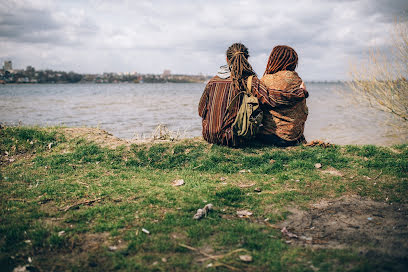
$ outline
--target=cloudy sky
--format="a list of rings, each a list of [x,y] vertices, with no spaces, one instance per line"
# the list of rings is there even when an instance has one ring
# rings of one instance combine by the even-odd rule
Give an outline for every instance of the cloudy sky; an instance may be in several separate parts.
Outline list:
[[[224,64],[226,47],[235,42],[243,42],[250,50],[250,61],[258,74],[262,74],[272,47],[281,44],[291,45],[297,52],[300,58],[298,73],[306,80],[328,80],[347,79],[348,63],[360,60],[371,47],[386,49],[391,43],[390,33],[396,18],[406,24],[408,20],[408,0],[302,0],[294,1],[254,0],[250,1],[228,0],[111,0],[57,0],[0,0],[0,61],[12,60],[14,68],[24,68],[29,64],[38,69],[64,70],[85,73],[120,72],[159,73],[169,68],[173,73],[196,74],[201,73],[213,75],[220,65]]]

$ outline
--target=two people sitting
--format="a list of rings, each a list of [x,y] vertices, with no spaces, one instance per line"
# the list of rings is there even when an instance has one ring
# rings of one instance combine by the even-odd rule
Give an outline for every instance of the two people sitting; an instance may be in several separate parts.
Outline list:
[[[289,46],[276,46],[272,51],[263,77],[258,79],[248,60],[249,56],[248,50],[242,43],[235,43],[228,48],[226,55],[227,65],[222,66],[218,74],[208,82],[201,97],[197,111],[202,119],[202,132],[204,139],[210,143],[232,146],[238,146],[244,144],[248,140],[234,133],[233,125],[238,113],[241,104],[242,96],[237,103],[232,103],[240,93],[248,91],[257,98],[263,113],[262,123],[256,136],[258,140],[266,144],[271,144],[279,146],[290,146],[306,142],[303,134],[308,112],[306,101],[308,94],[302,80],[295,71],[298,63],[298,57],[295,51]]]

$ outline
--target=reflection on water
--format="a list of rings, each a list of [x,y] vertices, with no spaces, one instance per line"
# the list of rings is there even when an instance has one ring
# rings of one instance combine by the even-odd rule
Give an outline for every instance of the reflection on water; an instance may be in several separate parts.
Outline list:
[[[158,124],[165,124],[171,131],[178,131],[188,137],[201,135],[201,120],[197,114],[197,105],[205,84],[173,84],[98,84],[0,85],[0,122],[4,123],[13,124],[20,122],[30,125],[58,125],[100,127],[121,138],[132,138],[136,136],[149,136]],[[305,135],[308,140],[320,139],[340,144],[384,144],[405,143],[408,139],[408,129],[398,130],[394,125],[399,125],[397,120],[389,121],[390,115],[370,108],[364,105],[351,104],[341,93],[349,91],[347,87],[341,84],[307,84],[310,95],[307,101],[309,109],[309,116],[306,124]]]

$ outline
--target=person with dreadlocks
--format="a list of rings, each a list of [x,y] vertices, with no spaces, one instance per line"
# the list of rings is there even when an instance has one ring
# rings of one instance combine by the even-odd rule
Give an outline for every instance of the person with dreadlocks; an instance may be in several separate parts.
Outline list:
[[[228,65],[222,66],[217,75],[210,80],[206,86],[199,102],[198,109],[199,116],[202,118],[202,130],[203,138],[210,143],[232,146],[237,146],[243,143],[243,139],[240,138],[233,133],[232,125],[237,115],[241,102],[241,98],[228,109],[235,97],[241,92],[246,90],[247,80],[249,76],[253,76],[251,88],[252,94],[257,97],[263,112],[271,109],[284,106],[289,106],[303,100],[308,95],[305,89],[299,88],[288,91],[284,91],[268,88],[264,84],[260,82],[248,61],[249,55],[247,47],[240,43],[234,43],[228,49],[226,53],[226,59]]]
[[[291,105],[287,105],[282,107],[277,107],[264,111],[263,119],[258,138],[263,142],[273,144],[279,146],[288,146],[295,145],[306,142],[304,135],[304,127],[308,114],[308,110],[305,98]],[[298,56],[294,49],[288,46],[282,45],[274,47],[269,57],[264,75],[261,80],[267,87],[287,91],[304,87],[304,83],[295,71],[298,63]]]

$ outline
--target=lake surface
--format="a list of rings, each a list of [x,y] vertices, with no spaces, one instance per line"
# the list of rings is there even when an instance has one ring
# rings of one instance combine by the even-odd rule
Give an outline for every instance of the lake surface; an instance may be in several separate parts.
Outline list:
[[[165,125],[172,131],[177,132],[183,137],[201,136],[201,120],[197,113],[197,105],[206,84],[178,84],[166,83],[164,84],[38,84],[16,85],[0,85],[0,123],[48,126],[61,125],[72,127],[79,126],[98,127],[107,131],[118,137],[128,139],[146,137],[150,136],[159,123]],[[342,84],[319,84],[308,83],[307,88],[310,95],[306,102],[309,108],[309,116],[306,123],[305,134],[307,141],[319,139],[339,144],[375,144],[388,145],[408,142],[408,129],[398,129],[403,122],[393,119],[391,115],[371,108],[367,105],[353,104],[347,97],[350,93],[349,87]]]

